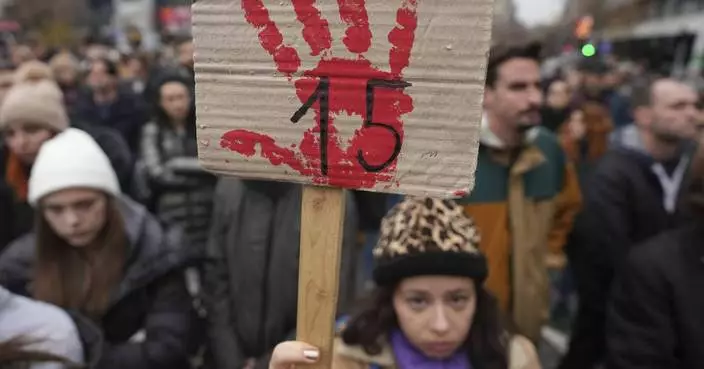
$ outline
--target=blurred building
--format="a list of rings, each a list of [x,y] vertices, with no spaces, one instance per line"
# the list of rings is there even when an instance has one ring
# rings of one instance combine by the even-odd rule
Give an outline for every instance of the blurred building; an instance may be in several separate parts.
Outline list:
[[[516,17],[516,8],[514,0],[494,0],[494,15],[492,35],[493,42],[520,42],[525,40],[528,36],[528,31],[523,25],[519,23]]]
[[[606,3],[604,21],[599,28],[601,37],[611,42],[613,51],[618,56],[643,62],[650,68],[666,73],[681,74],[686,71],[697,72],[701,70],[704,57],[704,0],[613,0]]]
[[[47,45],[66,45],[76,41],[75,26],[80,24],[88,18],[88,9],[86,0],[0,0],[0,6],[2,10],[2,18],[15,20],[21,25],[24,31],[35,31]]]
[[[126,52],[131,51],[127,37],[129,28],[134,28],[138,30],[141,36],[142,42],[142,47],[147,50],[155,50],[159,45],[159,38],[157,29],[155,9],[156,7],[155,0],[113,0],[112,5],[113,9],[112,14],[111,28],[118,47],[121,51]]]

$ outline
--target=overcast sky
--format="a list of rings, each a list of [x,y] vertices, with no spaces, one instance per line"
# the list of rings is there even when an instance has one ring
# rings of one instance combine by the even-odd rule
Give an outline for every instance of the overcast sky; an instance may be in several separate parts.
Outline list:
[[[517,15],[520,21],[528,26],[533,26],[550,22],[556,19],[561,13],[567,0],[513,0],[516,5],[517,11]]]

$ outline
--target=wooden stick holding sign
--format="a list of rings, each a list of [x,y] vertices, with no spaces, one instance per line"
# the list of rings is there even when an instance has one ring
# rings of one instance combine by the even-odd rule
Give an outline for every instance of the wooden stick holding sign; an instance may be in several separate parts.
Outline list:
[[[305,185],[302,208],[300,273],[298,311],[298,338],[322,348],[320,368],[330,365],[337,293],[344,208],[344,188],[422,196],[463,197],[473,188],[481,118],[481,108],[494,0],[199,0],[192,6],[196,56],[196,99],[200,164],[212,172],[254,179],[296,182]]]
[[[339,268],[341,260],[341,250],[345,209],[345,194],[343,189],[305,186],[303,191],[302,208],[298,298],[297,339],[307,342],[321,349],[321,360],[313,368],[330,368],[332,356],[332,338],[334,333],[339,284]]]

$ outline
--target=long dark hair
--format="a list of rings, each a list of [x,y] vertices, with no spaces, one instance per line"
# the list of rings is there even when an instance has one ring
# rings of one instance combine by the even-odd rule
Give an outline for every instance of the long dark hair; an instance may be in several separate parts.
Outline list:
[[[90,279],[88,289],[84,288],[82,273],[87,265],[81,251],[71,246],[53,231],[41,212],[37,211],[37,262],[35,268],[33,297],[66,309],[75,309],[95,320],[99,320],[107,310],[112,292],[122,279],[128,241],[123,219],[114,198],[108,196],[106,224],[99,236],[101,248],[97,250],[96,263],[99,267],[90,268],[88,278]]]
[[[193,156],[197,156],[196,127],[195,100],[188,80],[176,74],[168,74],[161,77],[157,86],[154,92],[153,101],[153,115],[158,128],[158,140],[160,152],[163,158],[163,148],[161,144],[163,141],[163,135],[165,130],[173,130],[173,127],[167,114],[161,106],[161,90],[164,85],[168,83],[178,83],[183,85],[189,93],[190,102],[189,113],[186,119],[186,127],[185,125],[186,135],[184,141],[187,153]]]
[[[508,344],[510,336],[509,326],[502,318],[496,299],[483,288],[477,284],[476,309],[472,325],[464,346],[474,369],[508,369]],[[357,315],[353,317],[342,332],[342,339],[346,344],[360,346],[369,355],[381,354],[383,342],[380,342],[380,338],[388,334],[393,329],[398,327],[398,321],[393,305],[393,297],[398,285],[385,287],[376,287],[365,307]]]

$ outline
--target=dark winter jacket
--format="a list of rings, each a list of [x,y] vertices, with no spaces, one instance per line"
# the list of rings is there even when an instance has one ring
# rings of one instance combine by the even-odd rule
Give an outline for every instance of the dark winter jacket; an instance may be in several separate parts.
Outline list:
[[[91,369],[189,369],[189,355],[198,343],[194,341],[200,337],[198,322],[184,278],[184,268],[197,260],[181,245],[179,232],[164,233],[156,220],[140,205],[124,197],[120,203],[130,247],[126,263],[123,279],[114,292],[110,306],[99,325],[72,311],[87,352],[87,361]],[[35,238],[32,233],[13,243],[0,258],[0,283],[14,293],[30,296],[28,288],[31,282],[33,261],[35,256]]]
[[[0,179],[0,254],[11,241],[12,241],[28,231],[31,227],[32,221],[32,212],[30,207],[25,202],[24,206],[16,200],[13,190]]]
[[[33,219],[34,213],[32,208],[27,202],[20,199],[13,188],[5,181],[7,157],[8,157],[7,149],[0,144],[0,253],[12,241],[30,231],[34,223]]]
[[[612,292],[607,329],[608,358],[607,369],[675,369],[704,368],[704,351],[701,346],[704,341],[704,222],[698,221],[681,228],[661,235],[638,247],[636,252],[631,253],[628,263],[621,273]]]
[[[101,107],[96,104],[91,92],[84,93],[76,106],[75,116],[77,120],[95,125],[112,128],[121,134],[134,154],[138,153],[139,139],[141,129],[148,119],[148,108],[140,96],[135,94],[130,90],[122,87],[119,91],[117,100],[110,105],[105,107]]]
[[[644,150],[635,126],[625,127],[612,149],[600,161],[584,188],[585,198],[583,212],[579,215],[567,249],[568,258],[572,266],[579,296],[579,308],[574,323],[569,352],[563,360],[561,368],[568,369],[592,368],[594,364],[603,360],[605,353],[605,325],[608,296],[614,274],[626,260],[627,255],[634,246],[663,232],[680,226],[688,221],[687,209],[680,206],[680,197],[689,167],[691,148],[683,147],[682,155],[669,163],[656,163]],[[672,195],[666,196],[668,187]]]
[[[230,178],[220,179],[216,192],[213,224],[208,246],[210,261],[205,269],[204,292],[209,319],[209,338],[216,368],[242,368],[248,358],[256,358],[258,368],[267,368],[270,354],[278,342],[295,337],[297,302],[301,203],[302,186],[290,183],[247,181]],[[355,257],[356,213],[351,194],[347,198],[347,208],[340,275],[339,309],[348,306],[353,294]]]

